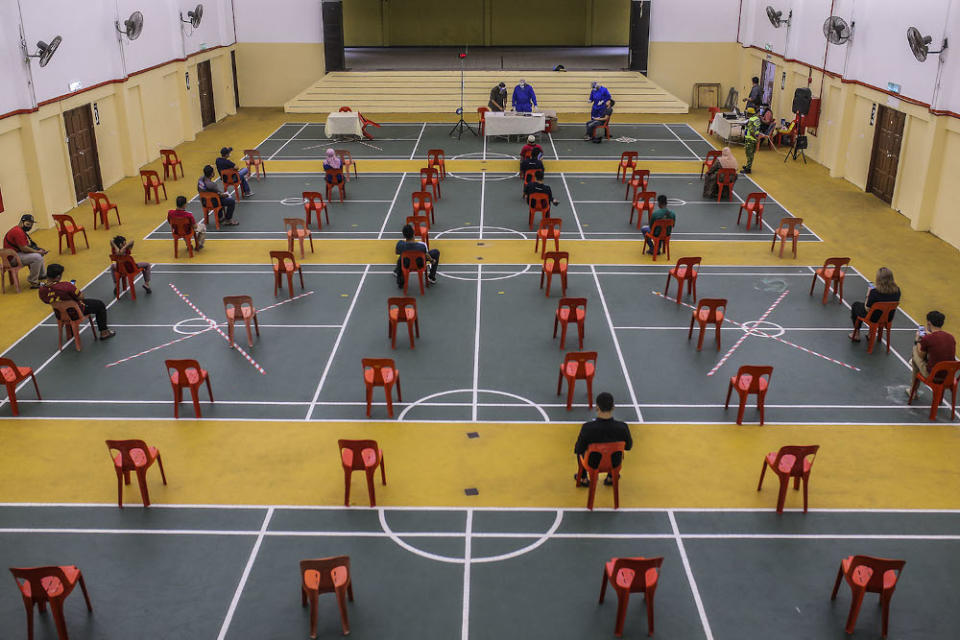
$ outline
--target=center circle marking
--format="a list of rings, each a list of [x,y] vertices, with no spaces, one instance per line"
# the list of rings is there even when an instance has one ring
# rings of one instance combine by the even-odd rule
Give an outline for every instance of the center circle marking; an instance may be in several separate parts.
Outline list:
[[[785,334],[785,329],[780,325],[767,321],[749,321],[741,324],[750,334],[768,338],[778,338]]]
[[[193,317],[177,322],[173,327],[174,332],[183,335],[194,335],[211,328],[211,322],[199,317]]]

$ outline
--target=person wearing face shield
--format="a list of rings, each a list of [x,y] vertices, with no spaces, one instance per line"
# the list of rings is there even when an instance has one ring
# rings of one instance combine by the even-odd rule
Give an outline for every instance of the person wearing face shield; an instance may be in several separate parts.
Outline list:
[[[591,91],[588,99],[592,102],[591,115],[592,119],[600,119],[603,117],[607,99],[611,99],[611,95],[607,88],[596,81],[591,82]]]
[[[28,281],[31,289],[38,289],[40,285],[40,280],[45,277],[45,264],[44,257],[48,251],[41,248],[29,237],[29,231],[33,228],[35,220],[31,214],[24,214],[21,218],[19,224],[8,231],[5,235],[3,241],[3,248],[15,251],[18,255],[22,264],[29,267]]]
[[[514,89],[512,96],[512,106],[515,111],[523,113],[529,113],[533,111],[533,108],[537,106],[537,99],[533,87],[525,82],[522,78]]]
[[[488,107],[491,111],[498,112],[505,111],[506,107],[507,92],[504,82],[500,82],[491,89],[488,103]]]

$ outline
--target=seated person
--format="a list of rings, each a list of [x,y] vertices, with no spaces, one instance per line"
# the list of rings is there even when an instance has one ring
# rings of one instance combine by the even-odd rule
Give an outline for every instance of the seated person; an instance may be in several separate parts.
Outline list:
[[[403,240],[398,241],[395,251],[399,257],[404,251],[415,251],[424,253],[427,260],[431,263],[427,275],[427,279],[430,284],[435,284],[437,281],[437,271],[439,263],[440,253],[437,249],[429,250],[426,244],[422,242],[414,240],[415,234],[413,226],[407,223],[402,229]],[[395,269],[396,276],[398,287],[402,289],[404,284],[404,278],[401,263],[401,258],[398,258]],[[419,260],[417,266],[422,266]]]
[[[543,150],[541,146],[537,144],[535,135],[530,134],[527,139],[527,143],[521,148],[521,162],[529,153],[529,157],[538,160],[542,160]]]
[[[890,269],[882,266],[877,272],[875,284],[870,286],[864,302],[856,301],[851,304],[851,318],[853,325],[853,331],[847,336],[854,342],[859,342],[862,323],[872,305],[877,302],[900,302],[901,292]],[[870,321],[874,322],[880,319],[880,311],[874,311],[870,317]]]
[[[729,147],[723,147],[719,160],[714,162],[704,176],[703,196],[708,199],[715,200],[718,194],[717,174],[721,168],[734,169],[734,185],[738,176],[736,172],[738,168],[738,162]]]
[[[21,216],[19,224],[8,231],[5,235],[3,241],[3,248],[15,251],[18,255],[22,264],[29,267],[28,283],[31,289],[39,289],[41,280],[44,276],[44,257],[48,251],[41,248],[30,238],[29,233],[34,224],[35,220],[31,214],[25,214]]]
[[[589,445],[597,443],[625,442],[625,450],[630,450],[632,446],[632,438],[628,424],[613,419],[614,398],[609,392],[601,392],[596,398],[596,407],[597,419],[582,424],[575,446],[575,454],[579,462],[579,458],[585,454]],[[589,487],[589,476],[585,471],[580,477],[575,476],[579,487]],[[586,465],[596,468],[600,461],[597,454],[592,454],[586,461]],[[614,466],[619,466],[622,460],[622,455],[614,454],[611,460]],[[612,477],[608,474],[604,484],[612,484]]]
[[[203,249],[206,229],[204,223],[196,221],[192,213],[184,209],[188,200],[183,196],[176,197],[176,209],[170,210],[168,212],[167,220],[172,229],[173,225],[171,221],[174,219],[184,219],[189,221],[193,229],[196,245],[198,251]]]
[[[203,170],[203,175],[197,182],[198,193],[212,193],[219,196],[222,206],[219,212],[218,216],[222,225],[231,226],[239,225],[239,221],[233,220],[234,211],[236,204],[236,200],[227,195],[221,184],[214,182],[214,170],[212,166],[206,165]],[[183,208],[178,204],[178,208]],[[202,245],[202,241],[198,244]]]
[[[110,256],[130,256],[134,244],[133,240],[127,241],[125,237],[118,235],[110,241]],[[137,262],[137,267],[142,270],[143,276],[143,288],[147,294],[151,294],[152,290],[150,286],[151,276],[151,263],[145,262]],[[116,263],[112,261],[110,269],[116,279]]]
[[[524,188],[524,196],[528,201],[531,194],[538,193],[543,193],[547,195],[552,205],[558,205],[559,201],[553,196],[551,188],[547,185],[543,183],[543,179],[542,174],[537,174]]]
[[[224,169],[236,169],[236,165],[229,159],[229,155],[232,151],[232,147],[225,147],[221,149],[221,155],[215,162],[218,173],[222,176]],[[242,192],[246,196],[250,196],[254,195],[249,186],[247,179],[249,173],[249,169],[245,167],[238,170],[238,175],[240,179]]]
[[[106,306],[100,299],[87,298],[75,287],[75,281],[62,282],[61,278],[65,268],[61,265],[54,263],[47,267],[46,281],[39,289],[39,298],[45,303],[51,304],[58,301],[71,300],[76,301],[85,315],[93,314],[99,331],[100,340],[109,339],[117,334],[108,328]]]
[[[520,175],[523,176],[527,170],[536,170],[539,176],[543,176],[544,167],[542,159],[529,157],[531,158],[523,158],[520,163]]]
[[[611,98],[606,101],[601,117],[594,116],[586,125],[586,133],[583,140],[590,140],[595,143],[601,143],[602,138],[596,134],[596,129],[609,124],[615,102],[616,101]]]
[[[328,148],[323,163],[323,167],[325,171],[330,170],[342,169],[342,159],[338,156],[337,156],[333,148]],[[328,174],[325,177],[327,183],[333,184],[335,183],[339,185],[344,181],[343,173],[334,175]]]
[[[664,219],[676,220],[675,213],[671,210],[667,209],[668,199],[666,195],[660,194],[657,199],[658,208],[651,213],[651,226],[643,225],[641,228],[642,233],[646,234],[651,230],[652,224],[659,220]],[[653,241],[648,238],[645,239],[647,246],[652,253],[653,250]],[[672,233],[672,228],[665,231],[668,238]],[[659,239],[659,228],[657,233],[653,235]]]
[[[930,372],[939,362],[956,360],[956,342],[954,337],[942,329],[945,319],[944,313],[934,310],[927,313],[925,327],[918,329],[913,348],[911,364],[914,376],[919,373],[925,378],[929,377]]]

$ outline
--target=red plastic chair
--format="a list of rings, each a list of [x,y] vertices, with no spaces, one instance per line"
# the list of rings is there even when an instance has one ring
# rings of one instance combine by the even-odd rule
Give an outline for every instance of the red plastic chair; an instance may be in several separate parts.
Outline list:
[[[630,593],[635,592],[643,592],[646,605],[649,637],[654,634],[654,598],[663,557],[650,558],[635,557],[633,558],[613,558],[604,564],[599,604],[603,603],[608,582],[613,587],[618,599],[618,607],[615,630],[615,637],[622,637]]]
[[[309,226],[311,219],[311,213],[315,213],[317,220],[317,229],[322,231],[323,225],[321,218],[321,213],[325,214],[328,226],[330,224],[328,207],[320,192],[310,191],[304,191],[302,196],[305,212],[305,216],[306,224]]]
[[[305,289],[303,277],[302,268],[296,261],[292,251],[271,251],[269,252],[273,268],[275,284],[274,295],[276,296],[282,287],[282,279],[284,275],[286,276],[290,297],[294,297],[293,275],[296,271],[299,275],[302,290]]]
[[[726,188],[728,200],[732,201],[734,184],[737,178],[737,174],[735,169],[722,168],[717,171],[716,177],[718,188],[717,202],[719,202],[723,196],[724,190]]]
[[[707,153],[701,167],[700,177],[703,178],[704,172],[710,170],[715,162],[719,162],[722,152],[718,150],[709,150]]]
[[[589,489],[587,506],[588,510],[593,510],[595,495],[599,474],[604,472],[609,474],[612,478],[614,497],[614,508],[619,509],[619,476],[626,442],[622,442],[596,443],[589,445],[584,455],[578,457],[578,470],[576,476],[578,482],[585,472],[589,475]],[[596,467],[590,465],[591,454],[598,454],[600,458]],[[616,464],[613,463],[616,456]]]
[[[428,167],[420,168],[420,191],[426,191],[428,184],[435,200],[441,199],[440,180],[439,173],[436,168]]]
[[[343,175],[343,167],[335,169],[326,169],[324,174],[333,181],[326,181],[326,197],[329,202],[332,202],[332,189],[337,188],[339,192],[339,197],[341,204],[344,200],[345,196],[345,183],[346,181]],[[341,178],[338,183],[337,176]]]
[[[722,113],[724,108],[718,107],[708,107],[709,115],[708,127],[707,132],[709,134],[713,133],[712,128],[712,124],[716,113]]]
[[[570,352],[565,355],[563,363],[561,364],[558,378],[557,395],[561,394],[563,380],[566,379],[568,388],[567,401],[566,407],[568,411],[572,410],[572,405],[576,380],[581,379],[586,380],[589,408],[593,408],[592,400],[593,396],[592,387],[596,368],[597,352]]]
[[[376,507],[375,488],[373,478],[378,465],[381,472],[381,484],[386,486],[384,456],[376,441],[372,440],[357,440],[339,439],[338,444],[342,466],[344,471],[345,489],[344,505],[349,507],[352,471],[364,471],[366,475],[369,501],[371,507]]]
[[[657,196],[657,192],[639,191],[634,194],[634,198],[631,206],[629,223],[632,224],[634,214],[636,213],[637,217],[637,223],[636,228],[639,229],[643,226],[643,213],[647,212],[648,224],[650,224],[652,219],[652,214],[656,207]]]
[[[413,215],[428,215],[431,219],[431,223],[435,223],[435,209],[432,195],[426,191],[419,191],[411,193],[411,199]]]
[[[754,192],[749,194],[745,200],[741,205],[738,214],[737,225],[739,225],[744,211],[747,213],[746,226],[746,230],[750,231],[751,223],[751,219],[755,219],[757,229],[760,230],[762,221],[762,216],[764,208],[764,204],[767,194],[763,192]]]
[[[419,282],[421,295],[425,295],[424,280],[426,273],[428,262],[427,256],[422,251],[403,251],[400,257],[402,274],[404,281],[404,295],[408,294],[408,286],[411,272],[417,272]]]
[[[115,282],[115,298],[119,299],[122,293],[129,288],[131,298],[136,301],[136,290],[134,283],[137,276],[143,271],[137,264],[134,258],[129,255],[111,255],[110,258],[115,265],[115,269],[113,275]]]
[[[246,166],[251,176],[255,175],[258,181],[262,179],[262,177],[267,175],[263,158],[260,152],[255,149],[249,149],[242,151]]]
[[[748,394],[757,394],[757,406],[760,418],[760,425],[764,425],[764,407],[765,399],[773,369],[773,366],[758,366],[744,365],[739,368],[736,376],[730,378],[726,399],[725,408],[728,410],[731,393],[735,388],[739,396],[739,409],[736,423],[741,426]]]
[[[523,172],[523,177],[521,185],[522,191],[522,195],[525,200],[530,200],[526,193],[526,187],[529,183],[533,181],[536,176],[540,171],[537,169],[528,169]]]
[[[350,631],[346,604],[346,600],[354,601],[350,571],[349,555],[324,558],[300,560],[302,606],[306,607],[309,600],[310,610],[310,638],[317,639],[318,597],[320,593],[335,593],[341,618],[342,635],[348,635]]]
[[[415,348],[414,332],[416,332],[416,336],[419,340],[419,324],[416,299],[411,297],[392,297],[388,299],[388,336],[391,340],[391,347],[395,350],[398,324],[402,322],[407,325],[411,349]]]
[[[162,157],[162,163],[164,174],[164,180],[171,178],[175,181],[178,180],[177,171],[178,166],[180,169],[181,177],[185,176],[183,165],[175,150],[171,149],[160,149],[160,153]]]
[[[353,177],[358,179],[358,169],[356,161],[353,159],[352,154],[349,150],[336,149],[335,154],[341,159],[341,168],[343,169],[345,178],[348,182],[350,179],[350,169],[353,168]]]
[[[636,193],[643,191],[647,191],[650,175],[650,171],[646,169],[642,169],[634,168],[626,189],[625,195],[625,199],[629,199],[631,188],[633,191],[635,201],[636,199]]]
[[[367,127],[372,126],[377,128],[381,128],[381,125],[371,120],[366,118],[362,113],[358,112],[358,117],[361,124],[361,130],[364,137],[370,140],[374,139],[373,135],[367,131]]]
[[[960,361],[953,361],[942,361],[936,364],[930,371],[928,376],[924,377],[920,372],[916,372],[911,388],[907,404],[911,404],[921,382],[929,386],[933,394],[929,419],[935,422],[939,406],[947,390],[951,390],[952,400],[951,410],[948,419],[953,421],[956,410],[957,395],[960,384],[958,380],[958,372],[960,372]]]
[[[288,244],[288,251],[293,252],[294,242],[299,241],[301,252],[301,258],[305,257],[304,241],[308,239],[311,247],[311,253],[315,253],[312,238],[312,234],[307,225],[305,220],[296,218],[284,218],[284,223]]]
[[[251,296],[247,295],[239,295],[237,296],[223,296],[224,311],[227,319],[228,335],[231,347],[235,346],[234,335],[234,330],[235,324],[238,319],[244,322],[248,339],[248,345],[253,348],[253,342],[251,321],[258,337],[260,336],[259,326],[255,308]]]
[[[31,367],[19,366],[15,364],[13,360],[0,357],[0,377],[5,385],[10,404],[12,415],[17,417],[19,414],[16,393],[17,386],[28,378],[32,379],[34,385],[38,400],[42,400],[34,373]]]
[[[222,201],[220,197],[217,193],[209,192],[201,192],[199,195],[203,211],[205,225],[210,226],[210,214],[213,213],[214,224],[216,229],[220,231],[220,213],[222,209]]]
[[[415,234],[419,236],[422,242],[429,248],[429,242],[430,220],[427,215],[416,215],[412,216],[406,216],[405,223],[412,226]]]
[[[350,107],[346,106],[342,106],[339,108],[339,112],[352,112],[352,110]]]
[[[84,314],[77,302],[73,300],[59,300],[51,303],[53,313],[58,324],[58,351],[62,350],[64,333],[67,338],[74,337],[76,351],[82,351],[82,343],[80,337],[80,326],[84,321],[89,321],[93,336],[95,340],[99,340],[99,333],[95,328],[92,315]]]
[[[78,567],[72,566],[50,566],[26,568],[9,568],[19,589],[27,614],[27,640],[33,640],[34,623],[33,612],[33,605],[37,605],[43,614],[44,610],[48,602],[60,640],[67,640],[68,636],[63,609],[65,600],[79,582],[89,612],[93,611],[82,573]]]
[[[8,279],[10,283],[15,289],[17,293],[21,292],[20,278],[19,273],[21,269],[25,268],[16,252],[11,249],[0,248],[0,291],[5,294],[6,283]]]
[[[529,195],[528,204],[528,209],[529,213],[528,220],[529,229],[533,231],[535,217],[537,213],[542,214],[542,219],[550,218],[551,202],[549,196],[544,193],[533,193]]]
[[[898,307],[898,302],[876,302],[867,309],[866,317],[857,320],[856,327],[858,327],[862,324],[866,324],[869,328],[867,353],[872,353],[876,341],[878,337],[882,344],[884,331],[885,329],[887,336],[887,354],[890,350],[890,343],[892,327],[892,318],[894,313]],[[880,316],[876,321],[872,321],[871,319],[875,311],[880,311]]]
[[[554,250],[559,252],[559,241],[562,229],[562,220],[558,218],[552,218],[544,217],[541,221],[535,237],[535,253],[542,242],[541,259],[545,258],[548,240],[552,239],[554,244]]]
[[[671,279],[675,278],[678,283],[677,297],[676,301],[679,306],[681,300],[685,281],[687,285],[688,295],[692,295],[694,303],[697,297],[696,290],[696,285],[701,257],[687,257],[685,258],[680,258],[674,267],[669,270],[664,291],[664,297],[668,296]]]
[[[778,477],[780,481],[780,486],[776,511],[782,515],[790,478],[794,478],[794,489],[799,491],[801,479],[803,483],[803,512],[807,513],[809,475],[820,445],[811,445],[809,446],[783,446],[776,452],[771,452],[766,455],[763,462],[757,490],[761,490],[765,472],[768,466]]]
[[[887,638],[890,603],[901,573],[905,565],[905,561],[860,555],[846,557],[842,560],[830,599],[835,601],[842,578],[850,586],[852,595],[851,606],[845,629],[848,634],[853,633],[864,596],[867,592],[880,594],[879,604],[882,608],[882,637]]]
[[[555,318],[553,337],[556,339],[558,324],[562,324],[560,348],[564,350],[568,324],[572,321],[576,323],[577,327],[579,348],[582,349],[585,330],[585,319],[587,300],[586,298],[570,298],[564,297],[559,300]]]
[[[89,250],[89,242],[84,227],[76,224],[72,216],[65,214],[53,214],[53,218],[57,226],[58,236],[58,253],[62,254],[62,238],[67,237],[67,245],[72,254],[76,254],[76,248],[74,239],[74,235],[79,232],[83,233],[84,240]]]
[[[851,258],[837,257],[827,259],[822,267],[816,270],[811,283],[810,294],[812,296],[818,278],[824,281],[824,290],[822,303],[826,305],[832,285],[834,295],[839,296],[841,305],[843,302],[843,285],[845,277],[845,267],[851,262]]]
[[[792,239],[792,245],[793,257],[797,258],[797,248],[798,238],[800,231],[799,227],[804,223],[802,218],[787,217],[782,219],[778,227],[774,232],[773,239],[771,246],[771,252],[773,251],[778,239],[780,240],[780,249],[779,258],[783,256],[784,247],[785,243],[788,238]]]
[[[96,231],[98,219],[103,224],[105,229],[109,230],[110,227],[108,214],[111,209],[114,210],[117,217],[117,225],[121,224],[118,205],[111,203],[107,195],[102,192],[88,192],[88,198],[91,202],[94,216],[94,228]]]
[[[477,107],[478,119],[478,127],[480,136],[483,137],[485,134],[485,114],[490,110],[486,107]]]
[[[234,198],[244,199],[246,197],[242,189],[241,180],[238,171],[232,168],[228,168],[221,171],[220,175],[222,180],[225,193],[232,189]]]
[[[172,237],[173,237],[175,258],[178,258],[178,251],[179,239],[185,242],[189,257],[192,258],[194,249],[192,245],[196,242],[193,225],[186,219],[175,219],[170,222]]]
[[[155,203],[159,205],[159,192],[162,187],[165,201],[167,196],[165,185],[159,176],[158,172],[153,170],[141,170],[140,173],[141,180],[144,191],[144,204],[148,204],[150,197],[150,191],[152,190],[154,195]]]
[[[724,318],[727,301],[726,299],[711,299],[707,298],[699,301],[697,308],[693,311],[688,336],[689,341],[692,337],[693,327],[695,321],[699,323],[699,335],[697,347],[698,352],[702,349],[706,327],[707,324],[715,324],[716,328],[716,335],[717,351],[719,351],[721,346],[721,328]]]
[[[611,136],[609,126],[609,119],[606,124],[601,125],[597,127],[598,131],[600,129],[604,130],[605,134],[605,136],[608,140]]]
[[[670,232],[675,224],[674,220],[664,218],[654,222],[650,230],[644,234],[644,238],[649,240],[653,243],[652,255],[653,261],[656,261],[657,255],[661,253],[665,250],[667,259],[670,259]],[[648,246],[644,240],[642,251],[642,255],[646,253]]]
[[[211,403],[214,402],[211,385],[210,377],[207,371],[201,368],[197,360],[191,359],[182,359],[180,360],[165,360],[165,364],[174,394],[174,410],[175,418],[179,419],[179,405],[182,400],[183,390],[189,388],[192,397],[196,418],[202,418],[198,392],[200,387],[205,381]]]
[[[430,149],[427,153],[427,168],[436,168],[439,172],[440,180],[445,180],[446,175],[445,162],[445,155],[443,149]]]
[[[559,274],[562,291],[562,296],[566,296],[567,284],[567,277],[569,262],[569,252],[562,252],[554,251],[544,253],[544,261],[542,267],[540,283],[540,288],[544,288],[544,277],[546,277],[546,297],[550,296],[551,281],[554,274]]]
[[[617,171],[617,179],[621,180],[621,184],[627,181],[627,169],[636,170],[639,153],[635,151],[625,151],[627,152],[622,152]]]
[[[402,401],[402,395],[399,374],[393,359],[381,358],[363,358],[362,362],[364,382],[366,389],[366,414],[369,419],[371,412],[372,398],[374,386],[384,386],[388,416],[393,417],[392,388],[396,383],[398,401]]]
[[[147,508],[151,505],[146,477],[147,471],[156,461],[160,470],[163,484],[167,484],[160,453],[156,447],[148,447],[143,440],[130,439],[132,440],[106,440],[106,444],[116,472],[118,483],[118,506],[123,509],[123,485],[129,485],[131,471],[136,473],[140,490],[143,506]]]

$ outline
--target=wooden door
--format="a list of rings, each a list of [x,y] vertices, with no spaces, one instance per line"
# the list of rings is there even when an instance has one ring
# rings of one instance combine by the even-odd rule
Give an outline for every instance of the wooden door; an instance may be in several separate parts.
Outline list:
[[[776,71],[776,65],[767,60],[763,60],[761,69],[760,84],[762,91],[762,104],[771,105],[773,95]]]
[[[102,183],[91,106],[87,104],[64,112],[64,119],[68,149],[74,182],[76,198],[78,202],[86,199],[89,192],[102,190]]]
[[[905,113],[883,106],[879,106],[876,122],[872,154],[866,190],[888,203],[892,202],[896,180],[905,119]]]
[[[197,68],[197,82],[200,102],[202,126],[205,127],[216,122],[216,116],[210,60],[202,62],[198,63]]]

